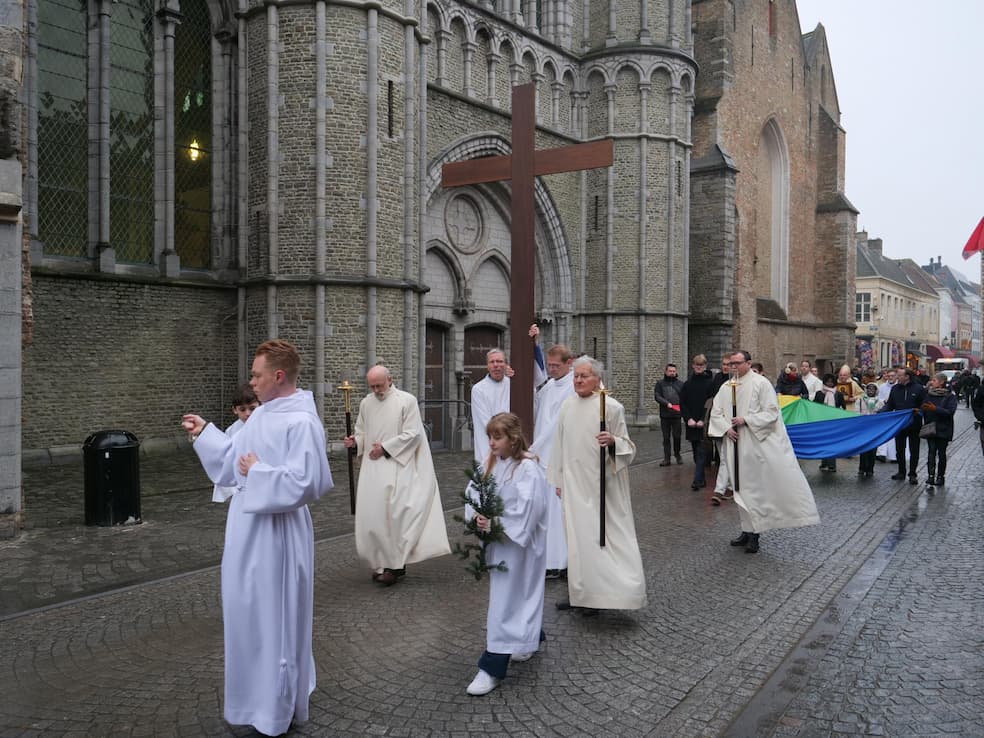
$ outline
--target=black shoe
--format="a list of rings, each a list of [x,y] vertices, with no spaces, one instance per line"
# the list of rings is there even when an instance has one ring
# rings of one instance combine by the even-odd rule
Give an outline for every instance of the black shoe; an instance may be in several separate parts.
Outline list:
[[[556,609],[563,611],[575,609],[571,604],[569,600],[559,601],[555,604]]]
[[[700,485],[699,485],[696,483],[692,483],[691,486],[691,490],[695,491],[699,489],[700,489]]]
[[[945,482],[945,478],[943,475],[939,475],[936,479],[936,486],[943,486]]]
[[[891,479],[896,481],[905,479],[906,478],[906,474],[904,472],[900,472],[891,476]]]
[[[682,457],[679,455],[678,454],[675,458],[678,465],[682,465],[683,463]]]
[[[742,546],[747,545],[749,541],[751,536],[755,535],[748,532],[743,531],[737,538],[731,540],[730,543],[731,546]]]
[[[918,480],[917,476],[909,476],[909,484],[912,485],[916,485],[918,484]]]
[[[759,534],[751,533],[749,537],[745,550],[746,553],[758,553],[759,549]]]
[[[860,477],[864,477],[866,474],[867,473],[863,470],[859,470],[857,474]]]
[[[936,480],[934,476],[930,475],[927,479],[927,485],[931,487],[935,486],[936,482]]]
[[[547,569],[545,573],[545,579],[556,579],[560,578],[560,569]]]
[[[667,467],[671,465],[671,461],[668,459],[666,459],[658,464],[661,467]]]

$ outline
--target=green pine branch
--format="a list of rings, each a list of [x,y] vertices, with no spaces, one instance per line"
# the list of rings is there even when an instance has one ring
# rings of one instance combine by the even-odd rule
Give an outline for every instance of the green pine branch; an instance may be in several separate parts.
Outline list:
[[[503,541],[506,537],[500,518],[504,510],[504,503],[497,493],[496,481],[492,475],[484,476],[481,466],[477,462],[473,462],[471,469],[464,471],[471,483],[461,495],[461,499],[466,505],[470,505],[477,514],[489,518],[491,522],[490,530],[485,532],[478,529],[475,515],[467,522],[463,516],[455,515],[455,519],[465,524],[465,535],[473,535],[478,539],[478,543],[456,543],[453,553],[469,563],[465,567],[478,581],[486,571],[508,571],[504,561],[491,564],[487,562],[486,553],[488,544]]]

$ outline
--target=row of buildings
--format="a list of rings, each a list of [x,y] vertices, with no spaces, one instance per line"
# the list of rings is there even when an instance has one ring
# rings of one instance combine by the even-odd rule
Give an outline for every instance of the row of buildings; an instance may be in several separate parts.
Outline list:
[[[868,233],[861,231],[858,235],[855,315],[856,329],[856,366],[881,368],[898,365],[931,370],[936,359],[965,357],[969,368],[977,370],[981,356],[981,284],[969,279],[958,271],[942,264],[942,257],[931,258],[927,264],[921,265],[910,259],[893,259],[885,255],[882,239],[868,239]]]

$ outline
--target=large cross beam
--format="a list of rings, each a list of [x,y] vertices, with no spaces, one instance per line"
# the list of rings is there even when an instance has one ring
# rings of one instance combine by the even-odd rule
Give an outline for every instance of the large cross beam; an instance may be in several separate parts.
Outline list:
[[[531,443],[533,436],[533,347],[527,333],[535,314],[535,204],[534,179],[538,176],[611,166],[613,162],[613,141],[609,139],[545,150],[535,150],[535,83],[512,87],[512,154],[445,164],[442,169],[442,184],[444,188],[511,180],[511,246],[510,311],[511,361],[517,372],[511,380],[510,410],[521,419],[525,435]]]

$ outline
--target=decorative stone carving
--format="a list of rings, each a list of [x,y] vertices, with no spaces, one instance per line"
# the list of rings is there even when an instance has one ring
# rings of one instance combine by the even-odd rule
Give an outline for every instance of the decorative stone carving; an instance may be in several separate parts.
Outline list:
[[[481,209],[477,202],[470,196],[466,194],[456,194],[447,201],[444,214],[445,226],[449,241],[455,249],[464,254],[471,254],[476,252],[482,247],[484,240],[484,222]]]

